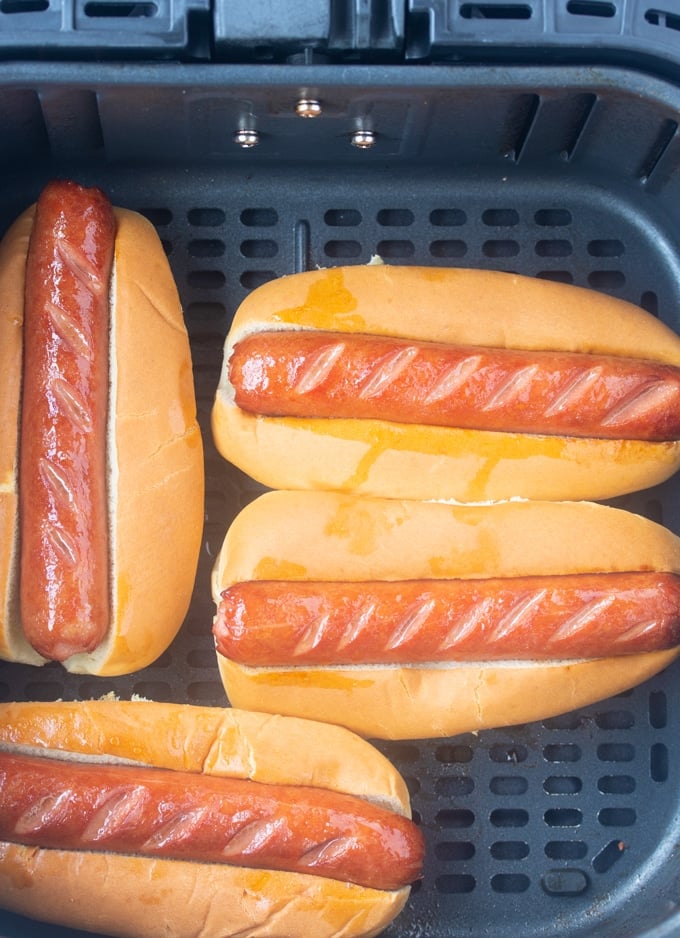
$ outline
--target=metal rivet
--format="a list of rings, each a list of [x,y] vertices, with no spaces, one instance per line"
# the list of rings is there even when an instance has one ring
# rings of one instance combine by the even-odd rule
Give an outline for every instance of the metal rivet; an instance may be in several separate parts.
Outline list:
[[[295,111],[298,116],[305,118],[314,118],[320,116],[322,113],[322,106],[318,100],[309,98],[300,98],[296,104]]]
[[[371,130],[358,130],[353,133],[351,140],[352,145],[358,148],[367,149],[373,147],[376,141],[376,134]]]
[[[259,142],[259,135],[257,131],[253,129],[248,129],[242,128],[237,131],[234,136],[234,142],[242,148],[251,148],[256,146]]]

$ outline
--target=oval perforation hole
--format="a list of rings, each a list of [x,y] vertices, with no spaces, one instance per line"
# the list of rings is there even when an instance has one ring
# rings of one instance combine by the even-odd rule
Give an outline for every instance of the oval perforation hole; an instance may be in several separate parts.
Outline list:
[[[520,252],[520,246],[517,241],[509,239],[496,239],[488,240],[483,244],[482,249],[485,256],[491,258],[507,258],[517,256]]]
[[[535,251],[538,256],[543,257],[556,257],[560,258],[570,256],[573,252],[573,247],[570,241],[563,239],[545,239],[537,242],[535,246]]]
[[[225,275],[222,271],[216,270],[203,269],[199,270],[190,271],[187,276],[187,282],[190,287],[201,289],[220,289],[225,285],[226,281]]]
[[[494,892],[507,894],[514,893],[522,893],[528,891],[530,884],[530,879],[526,874],[516,873],[499,873],[491,877],[490,885]]]
[[[640,299],[640,306],[650,313],[658,318],[659,314],[659,303],[657,294],[653,291],[649,290],[643,292]]]
[[[572,284],[574,281],[574,276],[570,271],[562,270],[545,270],[537,272],[536,276],[537,278],[555,282]]]
[[[622,271],[612,270],[597,270],[591,272],[588,276],[588,283],[591,288],[602,290],[616,290],[622,288],[625,284],[625,276]]]
[[[147,2],[122,2],[118,0],[114,2],[105,2],[105,0],[93,0],[93,2],[86,3],[84,7],[84,14],[91,18],[150,18],[158,14],[158,8],[155,3]]]
[[[602,794],[625,795],[632,794],[636,788],[636,782],[635,777],[628,775],[607,775],[599,778],[598,783],[598,789]]]
[[[414,215],[412,211],[408,209],[382,209],[377,214],[377,220],[378,224],[384,227],[392,227],[409,226],[413,224],[414,220]]]
[[[529,815],[526,810],[518,808],[499,808],[491,811],[489,819],[491,824],[495,827],[500,828],[517,828],[526,826],[529,822]]]
[[[472,747],[465,745],[443,744],[437,746],[435,750],[435,758],[440,762],[446,764],[466,764],[472,761],[474,751]]]
[[[325,212],[324,217],[325,224],[330,227],[355,227],[361,224],[362,220],[362,215],[358,210],[352,209],[330,209]]]
[[[471,810],[463,809],[444,809],[436,813],[436,821],[442,828],[453,829],[463,829],[471,827],[475,821],[475,815]]]
[[[270,258],[275,257],[278,253],[278,245],[276,241],[269,239],[252,239],[241,242],[240,249],[242,256],[249,258]]]
[[[468,874],[446,874],[437,877],[435,880],[435,888],[438,893],[445,894],[467,894],[472,892],[476,886],[476,882],[474,877]]]
[[[543,754],[546,761],[553,763],[574,763],[580,760],[582,755],[580,746],[576,744],[549,744],[544,747]]]
[[[220,302],[197,301],[187,304],[186,311],[187,318],[194,320],[211,321],[219,320],[226,316],[226,307]]]
[[[528,789],[528,780],[520,776],[497,776],[492,778],[489,785],[491,793],[498,796],[519,796],[525,794]]]
[[[467,223],[467,216],[464,210],[458,209],[435,209],[430,214],[430,222],[433,226],[440,227],[461,227]]]
[[[524,859],[529,855],[530,849],[528,843],[521,841],[495,841],[490,848],[490,853],[493,859],[504,861],[520,860]]]
[[[572,861],[582,859],[587,855],[588,850],[587,845],[584,841],[578,840],[552,840],[545,844],[544,852],[549,859],[557,860]]]
[[[493,227],[513,227],[518,225],[520,221],[519,213],[514,209],[487,209],[482,214],[482,221],[486,226]]]
[[[415,245],[409,240],[382,240],[377,247],[377,252],[381,257],[400,258],[405,258],[412,257],[415,252]]]
[[[617,239],[596,239],[588,242],[587,247],[588,254],[594,257],[621,257],[625,252],[625,248],[623,243]]]
[[[467,841],[441,841],[435,845],[435,855],[440,861],[447,862],[459,862],[466,861],[473,858],[476,851],[475,845]]]
[[[225,243],[220,239],[194,239],[189,242],[187,250],[190,256],[196,258],[211,258],[223,256],[225,252]]]
[[[362,250],[361,242],[355,240],[330,240],[324,246],[324,251],[327,256],[337,258],[351,258],[360,257]]]
[[[508,745],[500,744],[494,744],[491,748],[489,752],[490,759],[494,762],[499,763],[511,763],[518,764],[523,762],[527,759],[528,751],[526,747],[521,744]]]
[[[411,744],[392,741],[386,741],[381,744],[381,748],[384,753],[391,761],[402,764],[407,764],[411,765],[418,761],[420,754],[418,747]]]
[[[595,718],[595,722],[598,728],[605,730],[624,730],[632,728],[636,722],[634,716],[630,711],[620,710],[610,710],[596,714]]]
[[[138,212],[142,215],[156,227],[164,227],[171,223],[173,219],[173,214],[170,209],[159,207],[146,207],[144,208],[138,208]]]
[[[653,781],[661,783],[668,781],[669,769],[669,760],[667,747],[661,743],[655,743],[650,750],[650,774]]]
[[[589,881],[587,876],[584,871],[576,869],[561,869],[557,870],[551,870],[544,875],[541,882],[544,889],[549,895],[560,896],[574,896],[583,893],[588,887]]]
[[[596,873],[603,874],[613,867],[616,862],[622,857],[625,849],[624,843],[620,840],[616,839],[609,842],[592,860],[592,866]]]
[[[573,15],[603,18],[613,18],[616,14],[616,8],[615,4],[606,0],[569,0],[566,8],[568,13]]]
[[[278,214],[276,210],[272,208],[250,208],[242,211],[240,215],[240,220],[243,225],[250,227],[274,227],[278,222]]]
[[[5,14],[28,13],[38,13],[43,12],[49,9],[49,0],[1,0],[0,5],[0,13]]]
[[[223,225],[226,219],[225,211],[217,208],[202,207],[198,207],[188,211],[187,216],[189,222],[192,226],[201,227],[217,227]]]
[[[433,257],[446,258],[461,258],[467,253],[468,247],[465,241],[461,240],[449,239],[451,240],[439,240],[431,242],[430,247],[430,253]]]
[[[661,729],[666,727],[668,718],[667,703],[667,699],[666,694],[662,691],[652,691],[649,696],[649,721],[651,726],[656,729]]]
[[[583,819],[581,810],[571,808],[556,808],[547,810],[544,814],[544,821],[549,827],[556,828],[577,827],[581,825]]]
[[[562,795],[571,795],[579,793],[582,789],[583,784],[581,779],[576,776],[550,776],[544,780],[543,786],[544,790],[547,794]]]
[[[542,227],[566,227],[572,224],[572,217],[570,212],[565,209],[553,208],[537,210],[534,216],[534,220],[536,224]]]
[[[272,280],[276,279],[276,275],[275,271],[269,270],[247,270],[242,272],[239,281],[244,288],[251,290]]]
[[[435,785],[435,789],[438,795],[448,798],[462,797],[471,794],[475,787],[473,779],[465,776],[446,776],[438,779]]]
[[[602,743],[597,748],[597,758],[603,762],[631,762],[635,757],[635,747],[629,743]]]
[[[627,827],[632,826],[636,823],[637,817],[635,809],[627,807],[608,807],[601,809],[598,813],[598,820],[601,825],[607,827]]]

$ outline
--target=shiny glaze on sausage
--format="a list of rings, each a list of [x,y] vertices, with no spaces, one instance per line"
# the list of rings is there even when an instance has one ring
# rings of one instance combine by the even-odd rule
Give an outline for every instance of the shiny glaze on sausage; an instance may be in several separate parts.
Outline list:
[[[680,368],[665,364],[606,355],[565,352],[530,351],[502,348],[460,347],[381,336],[302,330],[283,330],[250,334],[235,345],[229,361],[229,372],[237,406],[248,413],[270,416],[371,419],[482,430],[600,438],[659,441],[680,439]]]
[[[236,584],[223,591],[213,629],[218,651],[227,658],[249,666],[376,664],[409,664],[453,661],[574,659],[631,654],[673,647],[680,642],[680,577],[670,573],[636,572],[475,579],[336,582],[254,580]]]
[[[89,763],[2,752],[0,756],[0,839],[39,847],[122,853],[309,873],[380,889],[397,889],[420,878],[424,839],[413,821],[355,796],[305,786],[265,784],[248,780],[133,766]]]
[[[109,287],[115,243],[115,220],[111,206],[102,192],[65,181],[48,184],[38,200],[27,258],[24,330],[24,351],[19,476],[21,543],[20,596],[22,626],[29,642],[44,657],[61,661],[76,653],[92,651],[101,642],[109,626],[108,520],[106,451],[109,374]]]

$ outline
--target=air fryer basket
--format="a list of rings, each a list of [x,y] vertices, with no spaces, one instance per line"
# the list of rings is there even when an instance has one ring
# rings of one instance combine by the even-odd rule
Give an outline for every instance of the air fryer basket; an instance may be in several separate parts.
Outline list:
[[[13,63],[0,63],[0,227],[2,232],[53,175],[102,186],[115,203],[139,210],[157,226],[178,282],[192,344],[198,405],[206,449],[205,533],[193,603],[175,644],[151,668],[117,680],[70,676],[61,668],[0,665],[0,699],[91,698],[108,693],[225,706],[211,638],[210,568],[232,517],[262,489],[215,454],[208,419],[231,315],[250,289],[273,277],[317,266],[365,263],[378,254],[388,263],[497,268],[584,285],[642,304],[680,331],[680,90],[669,81],[631,68],[492,66],[191,66],[164,64]],[[406,910],[384,933],[391,938],[518,935],[659,938],[680,933],[680,665],[627,694],[545,722],[444,739],[378,744],[408,779],[415,815],[427,838],[426,876],[414,889]],[[680,531],[680,479],[616,502]],[[0,935],[64,938],[64,930],[0,913]],[[305,120],[295,112],[300,98],[318,100],[321,116]],[[258,133],[257,146],[241,147],[234,136],[244,130]],[[352,145],[357,130],[372,133],[373,146]]]

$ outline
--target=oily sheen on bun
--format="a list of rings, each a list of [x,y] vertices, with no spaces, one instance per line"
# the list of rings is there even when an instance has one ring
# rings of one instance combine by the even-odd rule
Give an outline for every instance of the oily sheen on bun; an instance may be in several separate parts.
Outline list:
[[[326,492],[272,491],[245,507],[230,526],[213,571],[213,595],[217,610],[214,628],[220,672],[230,702],[237,707],[309,717],[342,724],[369,738],[411,738],[438,737],[547,718],[604,699],[639,684],[669,665],[680,654],[679,605],[680,540],[669,530],[634,513],[589,502],[510,501],[479,505],[383,499]],[[449,590],[463,588],[473,595],[472,605],[455,597]],[[435,629],[426,646],[420,644],[431,625]]]
[[[513,497],[599,500],[655,485],[672,475],[680,464],[680,429],[667,423],[677,408],[680,337],[644,309],[589,289],[501,272],[372,264],[323,269],[281,277],[250,292],[237,311],[224,348],[224,363],[212,413],[213,436],[222,455],[268,488],[326,489],[378,496],[482,501]],[[656,408],[665,413],[658,428],[646,439]],[[365,344],[362,364],[354,364],[358,340]],[[598,414],[595,424],[583,423],[590,405]],[[299,354],[293,340],[317,343]],[[273,390],[284,379],[292,384],[275,397]],[[628,371],[615,386],[611,379],[620,368]],[[442,418],[443,402],[451,406],[451,417]],[[640,362],[644,373],[632,375]],[[282,339],[290,346],[279,352]]]
[[[22,519],[37,497],[37,486],[21,486],[20,452],[35,442],[29,433],[21,444],[21,424],[30,376],[21,373],[36,340],[25,335],[25,305],[28,300],[27,259],[35,231],[38,208],[34,205],[17,219],[0,244],[0,438],[0,658],[39,666],[52,656],[71,672],[112,675],[135,671],[154,661],[169,645],[182,624],[191,597],[201,541],[203,514],[203,450],[197,419],[189,343],[178,293],[163,247],[152,225],[139,214],[125,209],[113,209],[110,281],[86,259],[62,260],[77,251],[67,230],[62,248],[56,239],[55,256],[73,282],[76,308],[91,280],[95,300],[108,298],[110,348],[107,363],[94,366],[108,369],[104,426],[95,426],[95,418],[85,413],[86,401],[76,387],[69,390],[64,374],[58,378],[59,396],[67,418],[98,435],[107,466],[92,472],[96,484],[106,488],[103,555],[107,558],[108,586],[102,586],[108,622],[101,640],[73,652],[70,638],[52,655],[29,641],[24,630],[35,618],[22,610],[26,596],[38,602],[54,589],[26,586],[47,547],[22,559]],[[58,464],[55,454],[37,458],[38,475],[52,499],[46,518],[59,509],[66,515],[76,503],[84,465],[75,458]],[[89,357],[84,323],[71,318],[70,297],[65,286],[47,309],[54,324],[58,354],[72,354],[81,362]],[[49,520],[46,538],[51,536],[56,562],[45,553],[45,564],[56,581],[68,567],[78,582],[94,567],[77,553],[82,538]],[[73,198],[80,200],[69,211],[69,225],[75,226],[91,191],[69,183],[58,183],[49,190],[52,217]],[[105,197],[96,189],[96,205],[107,213]],[[42,538],[46,523],[39,519],[34,526]],[[90,506],[72,512],[88,519]],[[37,399],[47,399],[48,391],[38,388]],[[43,288],[39,278],[34,278],[33,291]],[[49,429],[35,434],[36,440],[53,432]],[[41,242],[49,244],[49,234],[41,234]],[[51,621],[43,629],[50,639]],[[82,620],[91,619],[86,605]]]
[[[206,780],[215,792],[235,779],[241,790],[276,793],[283,785],[314,802],[315,792],[334,805],[336,797],[392,819],[411,836],[420,863],[421,837],[411,818],[407,786],[392,764],[368,743],[343,729],[303,720],[218,708],[136,701],[103,700],[82,702],[16,703],[0,705],[0,761],[18,759],[24,772],[39,758],[58,769],[118,773],[122,781],[100,797],[84,832],[93,842],[83,849],[45,848],[29,844],[59,826],[57,805],[25,810],[14,836],[0,838],[0,907],[54,924],[131,938],[230,938],[309,938],[333,938],[378,935],[402,909],[409,895],[409,884],[385,890],[323,876],[324,851],[309,850],[305,861],[320,866],[319,874],[262,868],[247,855],[243,864],[117,853],[109,845],[119,824],[132,830],[143,822],[144,804],[134,799],[135,773],[154,769],[162,788],[165,777],[185,779],[187,797]],[[152,850],[166,840],[181,849],[212,806],[205,802],[167,820],[150,842]],[[272,827],[245,824],[236,836],[241,850],[254,827],[252,851],[256,852],[275,838],[284,817]],[[0,800],[5,818],[14,810],[9,800],[13,784],[0,776]],[[335,854],[353,846],[336,841]],[[80,797],[74,785],[71,799]]]

